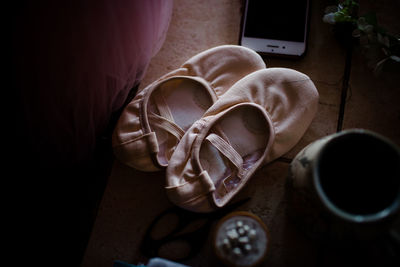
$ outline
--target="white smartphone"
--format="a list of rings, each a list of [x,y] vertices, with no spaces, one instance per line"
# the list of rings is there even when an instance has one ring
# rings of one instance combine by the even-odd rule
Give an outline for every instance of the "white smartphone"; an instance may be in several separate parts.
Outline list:
[[[295,57],[301,57],[305,53],[307,46],[308,21],[310,0],[246,0],[242,22],[242,27],[240,39],[240,45],[250,48],[262,54],[266,54],[281,55]]]

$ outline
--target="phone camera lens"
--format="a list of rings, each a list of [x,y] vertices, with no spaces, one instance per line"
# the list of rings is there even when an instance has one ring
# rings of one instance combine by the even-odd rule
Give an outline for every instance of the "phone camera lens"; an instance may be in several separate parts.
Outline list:
[[[284,46],[281,48],[285,49],[287,47]]]

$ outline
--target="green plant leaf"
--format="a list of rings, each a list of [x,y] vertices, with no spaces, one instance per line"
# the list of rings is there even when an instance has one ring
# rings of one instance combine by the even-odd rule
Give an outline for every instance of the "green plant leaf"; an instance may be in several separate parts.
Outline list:
[[[378,25],[376,13],[374,12],[370,12],[360,17],[363,17],[367,23],[376,27]]]

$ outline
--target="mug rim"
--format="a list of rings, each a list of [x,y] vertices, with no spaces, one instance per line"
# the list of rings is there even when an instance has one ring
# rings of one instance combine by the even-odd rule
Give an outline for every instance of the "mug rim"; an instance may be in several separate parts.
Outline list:
[[[382,210],[368,214],[353,214],[342,209],[332,202],[325,192],[320,181],[319,172],[320,174],[320,163],[321,157],[330,146],[329,144],[334,140],[341,139],[350,135],[358,135],[369,136],[388,145],[400,158],[400,151],[399,147],[386,137],[371,131],[363,129],[349,129],[336,133],[325,143],[320,151],[319,151],[314,164],[313,173],[313,184],[316,190],[317,194],[320,198],[324,206],[332,213],[347,221],[357,223],[368,223],[381,221],[396,214],[396,213],[400,208],[400,185],[398,191],[397,196],[393,199],[392,203]]]

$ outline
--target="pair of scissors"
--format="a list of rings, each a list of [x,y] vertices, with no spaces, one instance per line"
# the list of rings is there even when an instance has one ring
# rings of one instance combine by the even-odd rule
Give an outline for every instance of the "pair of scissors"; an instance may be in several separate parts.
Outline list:
[[[197,213],[185,210],[178,207],[173,207],[166,210],[157,216],[150,225],[145,234],[141,246],[141,251],[147,258],[160,257],[172,260],[184,260],[192,257],[198,253],[207,239],[212,224],[216,221],[245,203],[251,198],[247,197],[211,213]]]

